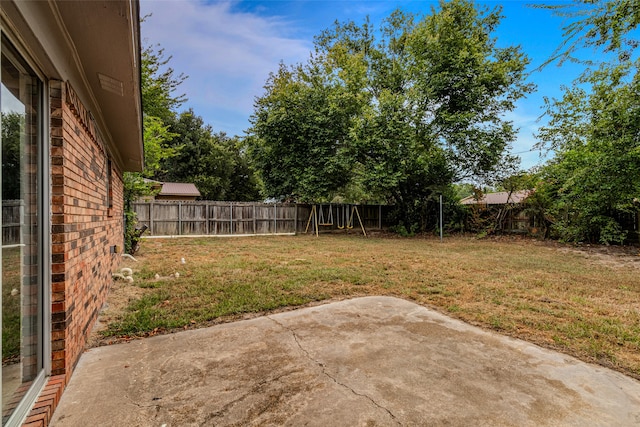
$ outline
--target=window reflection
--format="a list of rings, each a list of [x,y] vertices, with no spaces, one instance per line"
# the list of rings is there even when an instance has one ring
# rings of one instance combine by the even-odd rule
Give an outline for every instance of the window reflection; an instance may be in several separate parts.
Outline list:
[[[1,187],[2,203],[2,393],[3,426],[37,375],[42,365],[39,355],[38,321],[40,314],[40,296],[38,212],[38,142],[41,84],[15,51],[3,38],[1,60],[1,93],[2,183]]]

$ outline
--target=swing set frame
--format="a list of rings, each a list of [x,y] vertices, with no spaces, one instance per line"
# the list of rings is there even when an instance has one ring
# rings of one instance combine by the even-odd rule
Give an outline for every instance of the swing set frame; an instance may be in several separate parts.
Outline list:
[[[305,234],[308,233],[310,225],[312,225],[312,232],[317,236],[319,236],[319,226],[334,226],[333,207],[332,203],[328,205],[328,213],[325,219],[323,204],[313,204],[310,213],[305,230]],[[343,209],[341,214],[337,212],[337,220],[335,223],[338,229],[344,229],[349,230],[354,228],[354,218],[357,218],[359,224],[364,236],[367,237],[366,231],[359,212],[358,205],[338,205],[337,209]],[[340,219],[342,216],[342,224],[341,226]]]

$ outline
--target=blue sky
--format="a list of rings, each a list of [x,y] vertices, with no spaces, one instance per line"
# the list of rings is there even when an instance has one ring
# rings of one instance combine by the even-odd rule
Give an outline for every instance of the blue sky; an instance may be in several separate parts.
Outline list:
[[[375,25],[397,8],[427,15],[438,3],[434,1],[327,1],[309,0],[287,1],[218,1],[174,0],[141,0],[141,16],[152,14],[142,25],[143,44],[159,44],[172,59],[169,65],[178,72],[190,76],[179,88],[189,98],[183,109],[191,108],[217,131],[223,131],[230,135],[242,135],[249,126],[249,118],[253,111],[254,98],[261,95],[269,72],[276,71],[280,61],[289,64],[306,61],[312,48],[314,35],[331,26],[335,20],[361,22],[368,14]],[[499,46],[520,45],[531,60],[531,81],[537,85],[537,91],[519,102],[517,110],[507,116],[521,129],[512,151],[522,158],[522,167],[526,169],[545,161],[537,150],[531,151],[536,141],[534,134],[545,119],[538,120],[542,113],[543,97],[561,97],[561,85],[568,85],[582,72],[579,66],[568,64],[559,67],[553,64],[540,71],[532,71],[547,60],[561,41],[563,20],[552,15],[550,11],[528,7],[532,1],[507,0],[480,2],[491,8],[502,5],[504,18],[496,34]]]

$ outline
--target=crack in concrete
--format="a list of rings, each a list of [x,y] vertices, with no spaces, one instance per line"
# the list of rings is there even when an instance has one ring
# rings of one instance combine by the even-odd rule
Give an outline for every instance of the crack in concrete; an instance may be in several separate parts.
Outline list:
[[[366,394],[358,392],[346,384],[341,382],[336,378],[328,373],[326,370],[326,366],[321,362],[313,358],[307,350],[301,344],[295,331],[291,328],[286,326],[270,316],[265,316],[270,320],[277,324],[277,325],[291,333],[299,349],[304,353],[307,358],[321,368],[323,374],[338,385],[348,390],[355,395],[367,399],[374,405],[388,414],[399,426],[403,425],[391,411],[374,400],[373,398]]]
[[[216,411],[211,413],[207,416],[207,420],[215,418],[222,417],[233,407],[237,404],[242,402],[254,394],[258,392],[263,390],[265,386],[269,385],[272,382],[279,381],[283,378],[287,376],[292,374],[293,372],[289,371],[281,374],[272,378],[265,379],[260,381],[247,392],[232,400],[223,405],[220,409]]]
[[[139,403],[138,403],[128,395],[125,394],[125,398],[131,402],[129,403],[140,408],[153,408],[155,407],[157,412],[161,407],[161,405],[155,404],[151,404],[147,405]],[[153,400],[158,400],[161,398],[153,398]]]

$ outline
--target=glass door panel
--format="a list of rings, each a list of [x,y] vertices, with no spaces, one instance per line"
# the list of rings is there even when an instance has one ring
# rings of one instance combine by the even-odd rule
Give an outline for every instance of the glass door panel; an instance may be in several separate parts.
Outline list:
[[[1,276],[2,282],[1,296],[2,318],[2,399],[3,425],[7,422],[42,368],[40,331],[41,307],[41,283],[39,247],[40,237],[38,210],[38,155],[41,124],[41,96],[42,84],[17,53],[3,38],[0,63],[1,89],[0,95],[1,113],[2,168],[1,174],[2,224]]]

